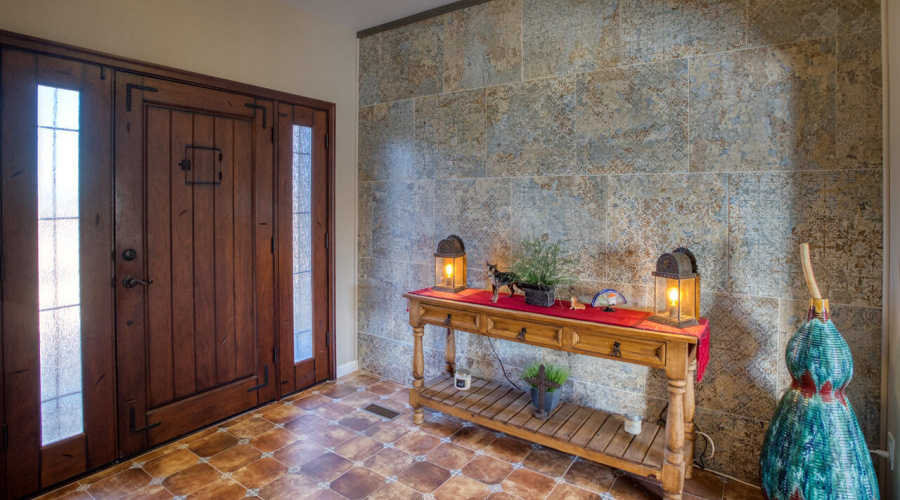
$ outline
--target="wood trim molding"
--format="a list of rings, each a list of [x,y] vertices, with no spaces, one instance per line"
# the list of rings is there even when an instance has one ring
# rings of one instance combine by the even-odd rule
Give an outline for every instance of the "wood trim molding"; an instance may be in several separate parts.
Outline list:
[[[473,6],[489,2],[490,0],[460,0],[455,2],[451,3],[393,21],[369,28],[357,32],[357,38],[362,38],[431,18]]]
[[[193,72],[127,58],[7,31],[0,30],[0,46],[7,46],[18,49],[107,67],[136,74],[218,90],[224,90],[235,93],[294,104],[331,112],[333,117],[334,104],[329,102],[224,79],[200,74]]]

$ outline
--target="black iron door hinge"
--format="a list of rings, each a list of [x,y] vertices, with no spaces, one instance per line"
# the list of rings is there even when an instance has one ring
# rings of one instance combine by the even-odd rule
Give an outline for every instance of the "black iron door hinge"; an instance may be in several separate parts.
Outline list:
[[[325,249],[328,249],[329,247],[329,233],[326,232],[325,235]]]
[[[264,365],[264,379],[263,383],[248,389],[247,392],[252,392],[259,389],[266,387],[269,383],[269,372],[268,365]]]
[[[330,149],[330,136],[329,134],[325,134],[325,148],[326,150]]]
[[[152,87],[128,83],[126,86],[126,111],[132,111],[132,90],[139,90],[149,92],[158,92],[158,89]]]
[[[2,447],[4,451],[8,449],[8,425],[3,423],[2,428]]]
[[[330,347],[330,332],[328,331],[326,331],[326,335],[325,340],[326,348]]]
[[[273,364],[277,365],[278,363],[278,348],[276,345],[273,349]]]
[[[148,431],[152,429],[161,425],[161,422],[156,422],[140,428],[136,428],[136,419],[135,410],[132,406],[129,413],[129,429],[131,434],[135,434]]]

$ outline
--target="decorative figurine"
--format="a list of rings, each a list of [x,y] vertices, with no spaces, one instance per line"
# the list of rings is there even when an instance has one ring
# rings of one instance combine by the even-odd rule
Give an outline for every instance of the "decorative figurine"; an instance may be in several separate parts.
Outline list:
[[[569,289],[571,296],[571,301],[570,310],[586,310],[586,305],[579,302],[579,301],[575,294],[574,287]]]
[[[591,305],[595,307],[606,306],[601,309],[605,312],[615,312],[613,306],[619,303],[626,304],[627,302],[626,298],[619,292],[613,289],[604,289],[596,294],[593,299]]]
[[[779,402],[765,437],[760,460],[762,494],[766,499],[775,500],[813,499],[818,500],[879,500],[879,490],[869,449],[851,404],[844,391],[853,374],[853,360],[850,348],[831,320],[828,301],[822,297],[812,271],[808,243],[801,244],[801,262],[811,298],[807,321],[802,324],[787,344],[785,359],[793,384]]]
[[[507,286],[510,291],[509,297],[512,297],[515,293],[516,286],[517,286],[515,273],[510,272],[499,272],[497,265],[486,262],[488,268],[488,272],[491,282],[493,294],[491,301],[492,302],[497,304],[500,287]]]

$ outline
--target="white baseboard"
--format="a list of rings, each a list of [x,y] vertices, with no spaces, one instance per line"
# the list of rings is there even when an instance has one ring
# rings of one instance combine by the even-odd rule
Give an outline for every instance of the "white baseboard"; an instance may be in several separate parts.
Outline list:
[[[337,366],[336,371],[336,377],[339,378],[347,374],[354,372],[358,370],[358,361],[354,360]]]

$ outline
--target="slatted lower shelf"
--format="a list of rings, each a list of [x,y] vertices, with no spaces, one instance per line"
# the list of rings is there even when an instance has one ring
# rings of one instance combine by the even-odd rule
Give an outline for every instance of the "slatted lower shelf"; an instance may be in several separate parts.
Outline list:
[[[665,448],[665,428],[649,422],[642,423],[642,432],[636,436],[625,432],[623,416],[568,403],[560,403],[547,420],[534,418],[530,392],[524,392],[480,379],[473,379],[471,388],[466,391],[457,390],[451,377],[421,389],[410,389],[410,402],[414,407],[418,404],[480,425],[617,468],[643,476],[660,478]]]

